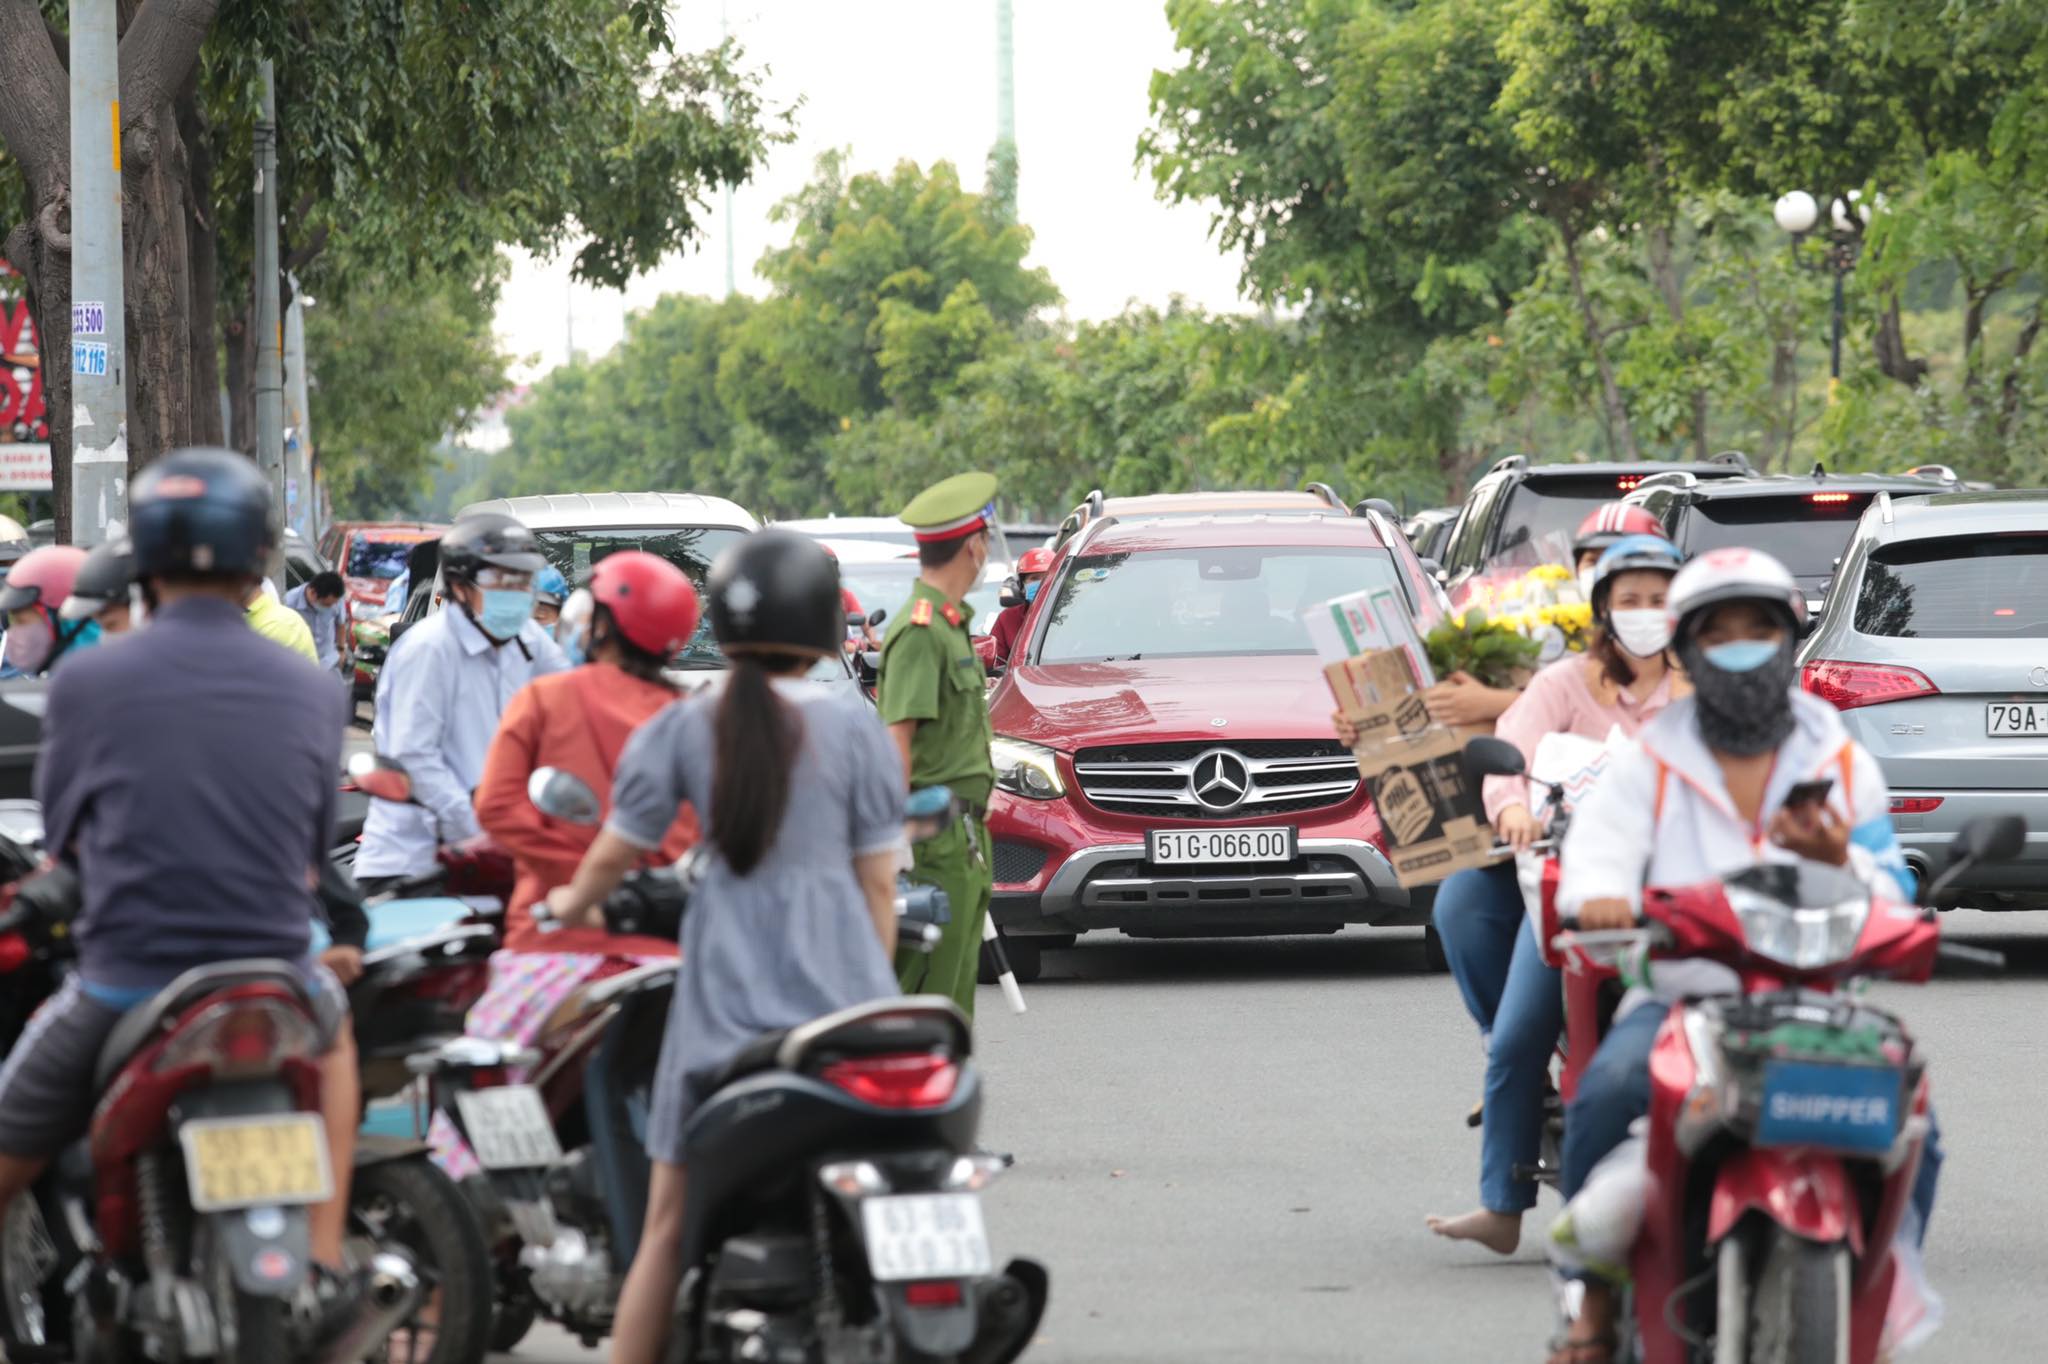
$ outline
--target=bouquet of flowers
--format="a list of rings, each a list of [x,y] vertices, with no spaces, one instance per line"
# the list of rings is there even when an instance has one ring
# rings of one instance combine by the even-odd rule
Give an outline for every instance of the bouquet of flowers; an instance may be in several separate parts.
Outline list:
[[[1461,671],[1483,684],[1495,688],[1520,687],[1538,659],[1541,645],[1517,624],[1490,618],[1482,611],[1475,609],[1447,619],[1426,635],[1424,643],[1432,669],[1440,679]]]

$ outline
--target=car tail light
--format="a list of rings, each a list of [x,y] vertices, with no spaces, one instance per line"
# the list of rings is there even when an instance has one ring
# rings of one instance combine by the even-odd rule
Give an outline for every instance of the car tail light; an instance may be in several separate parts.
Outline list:
[[[1853,498],[1851,494],[1844,492],[1817,492],[1809,495],[1809,499],[1813,504],[1830,505],[1837,505],[1849,502]]]
[[[31,950],[25,937],[18,933],[0,934],[0,973],[12,972],[27,962],[31,955]]]
[[[1640,475],[1623,475],[1616,478],[1616,489],[1623,492],[1632,491],[1640,485],[1644,476]]]
[[[959,1078],[959,1067],[947,1056],[934,1053],[904,1053],[849,1059],[831,1063],[820,1070],[820,1078],[865,1103],[882,1108],[907,1110],[940,1107],[953,1097]]]
[[[1827,660],[1816,660],[1803,666],[1801,682],[1804,689],[1830,702],[1840,711],[1940,693],[1938,688],[1921,672],[1907,667]]]
[[[906,1305],[913,1308],[948,1308],[960,1306],[963,1300],[962,1288],[957,1280],[937,1280],[907,1283],[904,1290]]]
[[[1893,796],[1890,801],[1890,813],[1895,814],[1922,814],[1931,813],[1942,805],[1944,798],[1936,796]]]
[[[310,1058],[318,1052],[318,1031],[311,1017],[295,1004],[280,997],[259,997],[223,1001],[201,1010],[182,1025],[161,1049],[150,1069],[158,1074],[203,1067],[219,1075],[243,1075],[268,1071],[287,1058]]]

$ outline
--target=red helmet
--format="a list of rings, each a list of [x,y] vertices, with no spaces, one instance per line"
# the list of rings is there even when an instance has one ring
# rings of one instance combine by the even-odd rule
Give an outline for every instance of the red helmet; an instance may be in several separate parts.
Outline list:
[[[1658,518],[1642,507],[1618,501],[1603,504],[1583,520],[1574,537],[1572,552],[1575,559],[1583,554],[1603,552],[1626,535],[1645,534],[1668,539],[1668,535]]]
[[[588,587],[595,603],[607,609],[624,639],[643,651],[664,658],[673,656],[694,636],[700,619],[700,602],[694,586],[680,569],[658,556],[640,551],[623,551],[606,556],[595,568]]]
[[[1052,567],[1055,559],[1054,550],[1041,546],[1026,550],[1017,560],[1016,571],[1020,577],[1045,573]]]
[[[0,589],[0,613],[8,613],[31,606],[42,606],[54,617],[71,593],[79,571],[87,559],[87,550],[71,545],[51,545],[35,549],[23,556],[6,571],[4,589]]]

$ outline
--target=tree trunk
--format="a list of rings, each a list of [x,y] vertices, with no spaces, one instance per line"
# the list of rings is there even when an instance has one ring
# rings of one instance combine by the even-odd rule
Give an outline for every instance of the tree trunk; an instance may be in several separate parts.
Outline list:
[[[1873,346],[1880,369],[1885,375],[1910,387],[1917,387],[1928,371],[1928,361],[1908,355],[1903,338],[1899,303],[1896,294],[1891,294],[1881,312],[1873,338]]]
[[[215,446],[225,445],[221,398],[217,233],[211,196],[213,161],[209,128],[199,102],[195,77],[177,103],[179,129],[186,151],[189,174],[186,198],[186,233],[189,252],[189,318],[187,327],[191,384],[191,438],[194,443]]]
[[[2022,402],[2022,374],[2025,363],[2042,329],[2044,300],[2038,297],[2016,341],[2013,355],[2002,384],[2001,406],[1997,429],[2000,437],[2010,437],[2017,420]]]
[[[190,171],[168,102],[128,126],[124,115],[123,192],[127,207],[124,224],[127,337],[131,384],[128,453],[131,478],[156,457],[192,442],[192,385],[186,191]]]
[[[1773,341],[1770,412],[1783,414],[1779,438],[1771,442],[1774,448],[1766,451],[1763,472],[1770,472],[1774,468],[1789,470],[1798,429],[1798,380],[1796,336],[1780,334]]]
[[[1610,450],[1628,462],[1641,461],[1641,456],[1607,350],[1605,336],[1585,286],[1575,230],[1569,220],[1561,217],[1555,220],[1562,238],[1572,290],[1580,311],[1588,342],[1592,349],[1602,389],[1602,403]]]
[[[253,391],[255,360],[253,305],[245,301],[237,314],[229,319],[224,331],[225,371],[229,424],[226,437],[229,448],[254,455],[254,395]]]
[[[1683,283],[1675,262],[1669,224],[1655,223],[1646,228],[1645,237],[1652,278],[1663,300],[1667,314],[1674,326],[1680,330],[1683,348],[1689,361],[1696,359],[1690,340],[1683,335],[1685,312]],[[1708,459],[1710,452],[1708,429],[1709,413],[1709,394],[1705,387],[1697,385],[1692,389],[1692,436],[1695,458],[1703,462]]]

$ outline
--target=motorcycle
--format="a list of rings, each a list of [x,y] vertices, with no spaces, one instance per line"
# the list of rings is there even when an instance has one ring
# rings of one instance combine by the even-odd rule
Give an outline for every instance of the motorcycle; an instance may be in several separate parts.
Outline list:
[[[445,896],[463,899],[479,919],[488,920],[499,916],[516,880],[511,855],[485,837],[455,843],[443,842],[437,845],[433,867],[400,880],[371,899],[376,902]],[[359,750],[349,758],[345,790],[402,804],[413,804],[410,776],[400,762],[382,755]],[[329,865],[352,885],[359,840],[352,837],[330,850]]]
[[[301,975],[289,962],[248,958],[193,969],[123,1017],[102,1049],[93,1080],[101,1096],[87,1136],[54,1160],[33,1187],[10,1205],[0,1243],[1,1330],[9,1359],[171,1360],[266,1364],[301,1358],[334,1364],[357,1360],[410,1312],[419,1292],[419,1279],[408,1259],[376,1245],[354,1276],[355,1306],[331,1324],[309,1255],[307,1207],[332,1195],[332,1174],[320,1105],[320,1030]],[[76,877],[61,870],[10,885],[0,925],[1,994],[20,1006],[49,997],[70,969],[70,925],[78,906]],[[15,875],[40,860],[12,829],[0,828],[0,863]]]
[[[698,1122],[706,1145],[691,1157],[692,1209],[674,1348],[679,1360],[944,1358],[987,1364],[1016,1358],[1045,1307],[1045,1271],[1026,1260],[992,1273],[977,1195],[1004,1163],[971,1151],[981,1095],[963,1020],[949,1002],[917,998],[886,1001],[762,1039],[737,1058]],[[678,963],[656,961],[591,984],[532,1050],[471,1038],[415,1060],[488,1173],[484,1195],[499,1208],[518,1279],[537,1310],[592,1345],[610,1331],[618,1292],[638,1244],[650,1170],[637,1134],[650,1097]],[[650,872],[605,905],[611,931],[675,933],[688,906],[688,886],[672,874]],[[595,823],[601,803],[576,777],[546,769],[534,774],[528,793],[544,812],[572,823]],[[905,943],[930,950],[949,911],[942,891],[906,886],[897,903]],[[949,793],[919,792],[906,826],[927,837],[959,816]],[[504,1083],[514,1067],[530,1067],[522,1085]]]
[[[1838,868],[1803,863],[1751,866],[1706,884],[1645,890],[1642,928],[1586,932],[1567,926],[1559,946],[1588,951],[1635,950],[1656,958],[1711,958],[1738,973],[1740,992],[1674,1003],[1651,1052],[1645,1201],[1629,1254],[1634,1318],[1617,1358],[1655,1364],[1873,1364],[1879,1353],[1900,1262],[1893,1243],[1905,1219],[1931,1121],[1926,1059],[1900,1018],[1863,1000],[1851,984],[1872,977],[1924,983],[1940,958],[1996,965],[2000,955],[1941,942],[1934,911],[1873,897],[1867,887]],[[1932,907],[1974,866],[2018,857],[2026,840],[2024,820],[2005,815],[1972,821],[1957,838],[1955,861],[1926,897]]]

